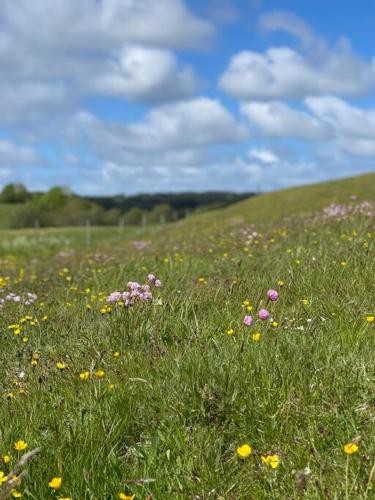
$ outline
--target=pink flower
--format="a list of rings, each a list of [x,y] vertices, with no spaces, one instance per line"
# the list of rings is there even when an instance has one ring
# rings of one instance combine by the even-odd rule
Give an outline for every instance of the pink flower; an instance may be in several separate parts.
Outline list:
[[[142,299],[140,300],[145,301],[150,301],[152,300],[152,296],[151,292],[144,292],[142,295]]]
[[[140,287],[141,289],[141,285],[137,282],[128,281],[127,286],[130,290],[134,291],[139,290]]]
[[[267,309],[261,309],[258,313],[258,317],[262,320],[267,320],[269,318],[270,314]]]
[[[279,297],[279,295],[277,291],[273,289],[269,289],[267,293],[267,297],[272,301],[277,301]]]
[[[151,274],[148,274],[148,281],[152,283],[154,283],[156,279],[155,275],[153,273],[149,273]]]
[[[155,287],[157,288],[161,288],[162,286],[162,282],[160,280],[156,279],[154,283]]]
[[[245,315],[247,316],[244,316],[243,320],[243,324],[246,326],[250,327],[251,326],[253,322],[253,318],[249,315]]]
[[[121,292],[119,292],[115,291],[117,292],[113,292],[107,297],[106,301],[109,303],[114,303],[119,301],[120,299],[121,301],[122,296]]]

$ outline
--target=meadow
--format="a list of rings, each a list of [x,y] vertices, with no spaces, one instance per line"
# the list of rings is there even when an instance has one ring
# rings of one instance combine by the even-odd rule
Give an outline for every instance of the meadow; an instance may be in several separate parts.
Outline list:
[[[375,499],[375,250],[375,174],[347,180],[265,194],[218,211],[190,217],[180,222],[149,228],[93,228],[88,238],[86,228],[0,231],[0,498],[80,500],[133,499]],[[28,473],[19,480],[11,472],[23,455],[37,448],[38,452],[20,468]]]

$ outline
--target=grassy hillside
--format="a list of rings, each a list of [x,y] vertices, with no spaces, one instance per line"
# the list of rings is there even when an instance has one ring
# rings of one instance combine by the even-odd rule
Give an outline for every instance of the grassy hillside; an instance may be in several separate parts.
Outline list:
[[[361,208],[361,202],[375,200],[370,175],[354,179],[263,195],[216,213],[206,214],[161,229],[119,234],[111,228],[93,234],[91,242],[85,241],[84,231],[63,230],[68,241],[50,243],[56,232],[39,232],[30,246],[32,232],[0,232],[7,245],[0,250],[0,298],[15,292],[21,299],[4,301],[0,315],[0,461],[0,471],[7,475],[24,452],[40,446],[41,450],[25,467],[29,473],[16,488],[26,499],[99,499],[205,499],[374,498],[375,490],[374,309],[374,213],[372,207]],[[145,283],[150,272],[162,281],[162,287],[149,283],[153,298],[125,307],[123,302],[108,304],[104,298],[114,291],[126,291],[128,281]],[[338,211],[323,212],[332,201],[344,204]],[[267,298],[269,288],[278,291],[276,302]],[[20,439],[28,445],[24,451],[14,449]],[[270,312],[267,320],[257,317],[262,308]],[[12,240],[24,236],[23,243],[12,247]]]
[[[218,212],[211,212],[194,217],[190,217],[187,221],[180,221],[181,226],[188,228],[195,227],[200,230],[206,228],[210,230],[217,228],[221,229],[246,223],[266,224],[277,223],[288,217],[309,215],[333,203],[340,204],[357,204],[363,201],[375,202],[375,173],[371,173],[354,177],[317,184],[291,188],[284,190],[262,194],[232,205]]]

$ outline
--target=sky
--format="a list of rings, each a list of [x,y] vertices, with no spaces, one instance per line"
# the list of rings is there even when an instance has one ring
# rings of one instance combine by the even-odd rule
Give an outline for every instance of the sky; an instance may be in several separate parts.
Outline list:
[[[45,190],[56,185],[66,186],[78,194],[107,195],[124,193],[219,190],[242,191],[265,191],[375,171],[375,19],[372,0],[77,0],[1,0],[0,21],[0,187],[10,182],[22,182],[31,190]]]

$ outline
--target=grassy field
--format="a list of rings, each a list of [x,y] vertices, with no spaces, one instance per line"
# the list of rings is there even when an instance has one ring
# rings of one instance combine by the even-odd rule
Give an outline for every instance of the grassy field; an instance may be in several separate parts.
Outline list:
[[[195,216],[174,225],[138,230],[94,229],[88,239],[84,229],[0,232],[0,298],[5,298],[0,316],[0,499],[4,497],[10,473],[22,454],[39,446],[42,450],[23,467],[28,473],[19,485],[14,485],[13,495],[36,500],[53,499],[75,500],[138,499],[375,499],[375,328],[374,239],[375,175],[262,195],[218,212]],[[150,284],[152,301],[134,299],[134,305],[105,302],[111,292],[127,290],[128,281],[146,283],[150,272],[162,283]],[[278,291],[278,301],[266,298],[269,288]],[[262,308],[271,314],[263,321],[257,315]],[[251,327],[244,324],[244,316],[253,316]]]

